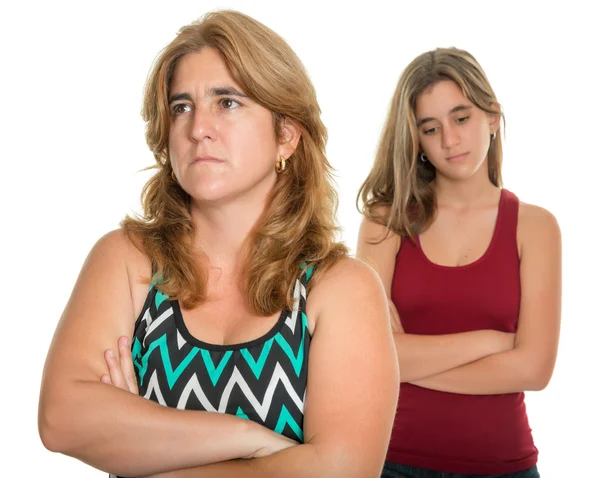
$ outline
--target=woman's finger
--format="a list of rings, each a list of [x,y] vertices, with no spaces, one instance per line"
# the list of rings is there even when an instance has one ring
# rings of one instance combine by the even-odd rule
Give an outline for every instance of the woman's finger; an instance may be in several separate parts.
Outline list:
[[[120,359],[121,369],[123,375],[129,391],[137,395],[138,391],[137,383],[133,363],[128,337],[120,337],[118,342]]]
[[[124,390],[129,391],[122,372],[121,367],[116,354],[112,349],[106,350],[104,355],[109,371],[111,381],[113,385]]]

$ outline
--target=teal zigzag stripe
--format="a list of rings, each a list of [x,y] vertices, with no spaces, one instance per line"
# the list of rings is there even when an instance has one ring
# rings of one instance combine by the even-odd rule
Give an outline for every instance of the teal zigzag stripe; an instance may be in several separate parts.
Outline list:
[[[227,351],[222,358],[218,366],[216,368],[210,356],[210,351],[202,349],[201,354],[202,357],[213,386],[215,386],[219,379],[232,354],[232,351]]]
[[[208,350],[193,348],[175,370],[173,370],[166,341],[166,334],[151,343],[145,354],[141,356],[142,345],[136,336],[132,349],[133,362],[139,371],[140,386],[147,371],[149,356],[155,348],[159,347],[170,390],[186,368],[196,355],[200,351],[205,366],[212,383],[215,386],[232,355],[232,351],[227,351],[222,358],[218,366],[215,366]],[[297,376],[299,376],[304,360],[304,352],[305,336],[308,325],[305,313],[301,311],[301,322],[302,336],[297,355],[293,351],[290,345],[280,333],[265,343],[258,360],[254,359],[246,348],[239,351],[251,369],[257,379],[259,379],[272,347],[273,341],[277,342],[289,359]],[[155,298],[157,308],[168,296],[157,290]],[[308,276],[312,271],[312,267],[307,272]]]
[[[281,434],[286,424],[288,424],[301,441],[302,443],[304,440],[303,431],[291,415],[285,405],[282,405],[282,409],[277,423],[274,431]]]
[[[257,362],[249,352],[248,349],[241,349],[240,352],[243,357],[246,361],[257,379],[259,379],[263,369],[264,365],[269,354],[274,340],[276,339],[272,338],[265,343]]]
[[[312,264],[306,271],[305,276],[306,274],[306,279],[307,283],[309,281],[311,276],[313,272],[314,267]]]
[[[168,296],[159,290],[156,291],[155,300],[155,305],[157,310],[163,301],[168,299]]]
[[[154,349],[159,348],[169,388],[171,389],[186,368],[200,350],[199,348],[195,347],[190,351],[186,357],[174,371],[173,369],[169,355],[166,339],[166,333],[152,342],[145,353],[141,358],[141,365],[140,365],[134,361],[139,370],[139,379],[141,385],[147,371],[149,358]],[[141,347],[136,337],[136,344],[134,344],[134,350],[137,350],[138,355]]]
[[[209,376],[214,387],[218,381],[233,352],[227,351],[217,367],[215,367],[208,351],[194,347],[177,368],[173,371],[168,352],[168,347],[166,344],[166,335],[163,335],[152,343],[143,357],[141,355],[141,342],[135,337],[132,353],[134,364],[139,369],[140,385],[143,383],[143,379],[147,371],[148,362],[150,353],[157,347],[160,347],[161,356],[167,376],[169,387],[172,388],[181,374],[197,354],[200,351]],[[141,363],[138,361],[141,357]]]
[[[141,359],[141,350],[142,346],[141,343],[137,337],[135,337],[134,340],[132,348],[132,357],[134,365],[136,366],[138,370],[141,370],[142,366],[140,362],[139,363],[139,359]],[[142,383],[141,378],[140,380],[140,386]]]
[[[245,414],[241,408],[241,407],[238,406],[238,408],[236,412],[236,416],[244,419],[249,420],[249,417]]]
[[[306,315],[302,311],[302,337],[297,356],[293,353],[292,348],[281,334],[276,335],[275,339],[282,349],[286,354],[290,360],[297,376],[299,376],[302,366],[304,359],[304,350],[305,334],[307,327],[307,320]]]

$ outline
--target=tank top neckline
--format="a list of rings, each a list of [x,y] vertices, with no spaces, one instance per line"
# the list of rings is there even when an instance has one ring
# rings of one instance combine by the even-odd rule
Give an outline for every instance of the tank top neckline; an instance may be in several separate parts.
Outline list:
[[[261,345],[277,335],[281,330],[287,318],[288,313],[287,309],[282,310],[278,319],[271,329],[261,336],[246,342],[230,344],[215,344],[202,341],[191,334],[188,329],[183,318],[180,306],[178,300],[171,300],[171,304],[173,309],[174,321],[178,331],[185,340],[192,345],[206,350],[226,352],[227,351],[246,349]]]
[[[437,264],[430,260],[422,249],[421,245],[420,236],[416,236],[416,244],[420,256],[426,263],[435,268],[447,270],[464,270],[478,265],[484,261],[491,253],[498,239],[500,226],[506,200],[506,189],[502,188],[500,193],[500,197],[497,209],[498,210],[491,240],[484,253],[476,260],[467,264],[456,266],[452,266]]]

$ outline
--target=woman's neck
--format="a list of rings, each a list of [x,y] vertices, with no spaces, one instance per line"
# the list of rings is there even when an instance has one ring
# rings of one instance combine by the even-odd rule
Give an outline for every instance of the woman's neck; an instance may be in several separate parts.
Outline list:
[[[196,231],[194,245],[208,258],[209,266],[233,272],[244,262],[247,252],[245,248],[248,239],[264,212],[267,200],[263,199],[255,200],[234,201],[216,206],[207,204],[193,204],[191,212]]]

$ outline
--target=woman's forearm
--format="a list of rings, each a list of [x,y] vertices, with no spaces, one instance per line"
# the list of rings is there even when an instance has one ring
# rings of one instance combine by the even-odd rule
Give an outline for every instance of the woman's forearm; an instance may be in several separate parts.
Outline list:
[[[280,478],[284,476],[288,478],[340,477],[349,478],[375,478],[380,476],[381,469],[379,465],[367,464],[361,461],[360,457],[353,457],[347,456],[342,453],[331,453],[310,444],[304,444],[286,449],[267,457],[247,460],[236,460],[156,475],[147,478]]]
[[[261,446],[261,426],[234,416],[213,412],[185,411],[169,408],[109,385],[98,382],[79,381],[66,386],[64,392],[55,391],[55,396],[48,394],[40,401],[39,422],[40,434],[45,445],[48,449],[77,458],[99,469],[122,476],[136,476],[191,467],[249,456]]]

